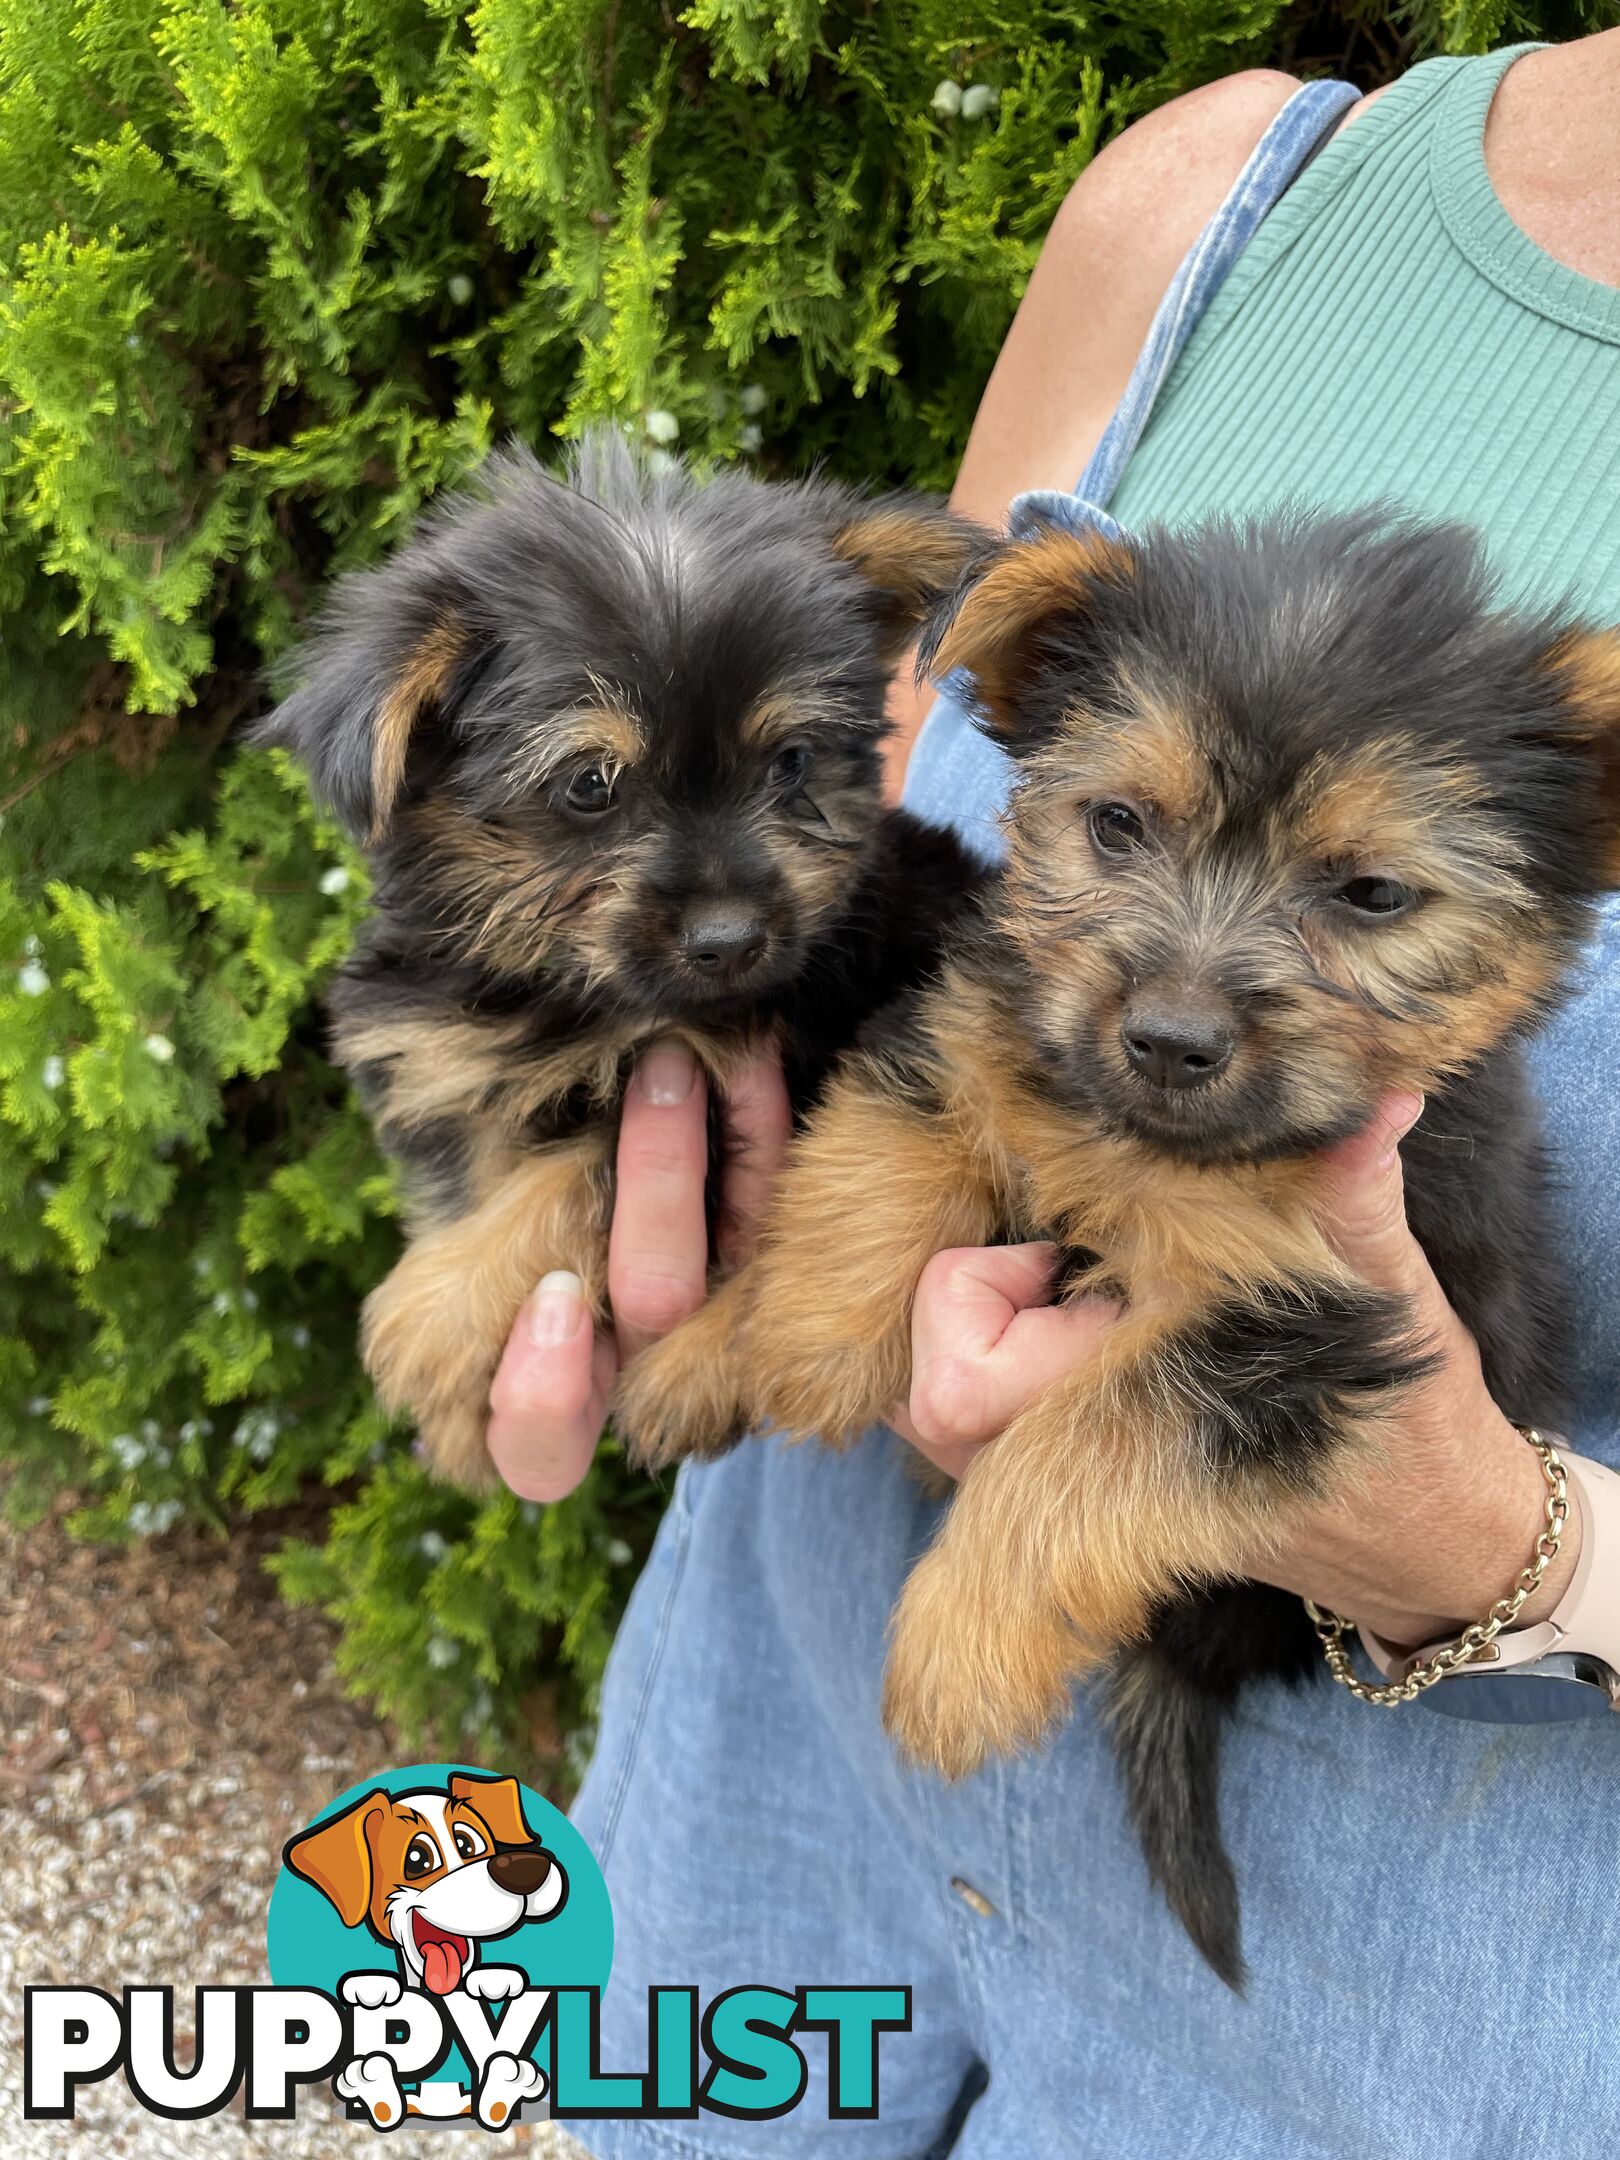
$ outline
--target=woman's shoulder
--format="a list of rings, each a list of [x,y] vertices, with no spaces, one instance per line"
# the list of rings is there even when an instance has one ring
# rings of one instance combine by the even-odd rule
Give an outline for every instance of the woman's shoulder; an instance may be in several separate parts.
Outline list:
[[[1086,238],[1127,243],[1140,265],[1141,281],[1158,297],[1203,226],[1224,199],[1265,132],[1301,83],[1281,70],[1254,69],[1226,77],[1179,96],[1133,122],[1093,158],[1068,195],[1053,227],[1052,240]]]
[[[1122,165],[1132,149],[1202,158],[1214,153],[1229,157],[1235,149],[1244,157],[1287,100],[1302,86],[1301,79],[1283,70],[1257,68],[1237,71],[1182,94],[1158,106],[1130,124],[1093,163],[1093,170],[1101,169],[1106,161]]]
[[[958,509],[998,526],[1012,495],[1033,486],[1072,486],[1118,401],[1162,296],[1192,243],[1225,198],[1264,132],[1300,85],[1283,72],[1251,69],[1185,94],[1135,121],[1094,157],[1071,188],[1055,219],[979,412],[953,497]]]

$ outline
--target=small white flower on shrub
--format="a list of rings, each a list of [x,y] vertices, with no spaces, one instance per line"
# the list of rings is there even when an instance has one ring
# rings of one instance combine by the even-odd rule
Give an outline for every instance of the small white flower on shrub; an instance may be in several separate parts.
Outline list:
[[[470,1706],[463,1716],[463,1730],[470,1734],[489,1724],[493,1717],[494,1709],[493,1696],[487,1687],[480,1685],[473,1697]]]
[[[449,299],[455,306],[464,307],[470,303],[474,296],[475,289],[472,279],[463,273],[455,273],[448,279],[446,288]]]
[[[143,1047],[148,1055],[158,1064],[167,1064],[172,1061],[175,1055],[175,1045],[165,1034],[154,1032],[144,1038]]]
[[[947,79],[941,81],[935,89],[931,101],[932,110],[942,118],[954,117],[961,112],[963,104],[963,93],[961,87],[953,80]]]
[[[427,1662],[436,1670],[446,1670],[456,1663],[460,1653],[458,1644],[441,1634],[436,1634],[429,1639],[426,1649]]]
[[[646,414],[644,426],[648,437],[656,444],[667,447],[675,443],[680,436],[680,423],[676,415],[666,409],[658,408],[650,411]]]
[[[327,897],[334,897],[344,892],[351,882],[349,870],[342,865],[336,865],[326,871],[319,880],[319,891]]]
[[[738,441],[740,449],[747,454],[757,453],[763,445],[763,431],[756,423],[746,423],[738,430]]]
[[[768,402],[767,393],[763,386],[756,383],[750,383],[742,387],[739,396],[740,410],[745,417],[754,418],[763,413]]]
[[[175,1525],[182,1513],[182,1504],[178,1498],[169,1498],[161,1501],[137,1503],[131,1508],[128,1519],[130,1529],[140,1536],[161,1536]]]
[[[273,1412],[263,1407],[250,1410],[239,1420],[232,1435],[233,1446],[244,1450],[256,1461],[261,1463],[269,1459],[281,1429],[280,1422]]]
[[[444,1559],[450,1549],[449,1543],[441,1533],[433,1529],[429,1529],[421,1535],[418,1541],[418,1548],[422,1555],[431,1563],[436,1564]]]
[[[986,117],[996,105],[998,93],[992,88],[981,84],[974,84],[967,87],[961,96],[960,112],[963,119],[972,122]]]
[[[23,994],[33,997],[42,996],[50,987],[50,979],[46,970],[36,961],[29,961],[18,971],[17,978],[18,986]]]
[[[41,1080],[46,1089],[54,1091],[61,1087],[65,1076],[65,1061],[58,1055],[46,1056],[41,1069]]]

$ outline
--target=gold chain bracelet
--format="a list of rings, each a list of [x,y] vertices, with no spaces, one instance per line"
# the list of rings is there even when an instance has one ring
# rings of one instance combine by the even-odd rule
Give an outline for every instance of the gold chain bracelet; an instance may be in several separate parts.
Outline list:
[[[1383,1707],[1407,1703],[1449,1674],[1475,1660],[1505,1628],[1511,1627],[1529,1598],[1535,1594],[1560,1550],[1569,1512],[1565,1466],[1556,1449],[1537,1430],[1523,1425],[1516,1427],[1538,1454],[1548,1487],[1543,1522],[1530,1563],[1521,1571],[1511,1592],[1496,1602],[1484,1619],[1415,1663],[1401,1681],[1377,1684],[1361,1680],[1353,1670],[1344,1641],[1354,1624],[1306,1599],[1304,1605],[1317,1630],[1328,1667],[1335,1680],[1359,1700]]]

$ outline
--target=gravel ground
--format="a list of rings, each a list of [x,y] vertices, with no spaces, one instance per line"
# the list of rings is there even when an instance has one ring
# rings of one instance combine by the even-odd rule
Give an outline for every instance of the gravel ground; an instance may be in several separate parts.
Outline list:
[[[264,1918],[284,1839],[346,1785],[415,1754],[342,1694],[329,1669],[330,1631],[317,1615],[287,1610],[259,1566],[287,1526],[255,1526],[225,1543],[184,1531],[128,1553],[76,1545],[54,1522],[23,1534],[0,1526],[0,1804],[8,1877],[0,1914],[0,2148],[9,2160],[49,2160],[90,2149],[107,2160],[192,2160],[205,2136],[217,2160],[331,2160],[376,2148],[396,2160],[437,2160],[460,2147],[443,2133],[402,2128],[377,2148],[371,2130],[341,2121],[323,2088],[307,2089],[295,2124],[250,2124],[233,2112],[199,2125],[166,2122],[139,2109],[117,2075],[82,2091],[75,2122],[25,2124],[21,2117],[21,1991],[27,1983],[174,1983],[185,2005],[193,1985],[264,1981]],[[579,2146],[550,2125],[514,2128],[501,2145],[534,2160],[586,2160]],[[180,2060],[191,2043],[181,2018]]]

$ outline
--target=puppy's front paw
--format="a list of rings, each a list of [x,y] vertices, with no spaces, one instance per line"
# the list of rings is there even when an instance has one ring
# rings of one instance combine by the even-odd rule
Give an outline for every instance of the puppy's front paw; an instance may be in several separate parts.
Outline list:
[[[921,1626],[905,1620],[903,1603],[896,1621],[884,1675],[881,1719],[900,1753],[910,1763],[952,1781],[977,1772],[986,1758],[988,1744],[977,1699],[952,1661],[948,1643],[937,1641]]]
[[[1040,1742],[1069,1711],[1072,1681],[1101,1658],[1068,1630],[1056,1612],[1022,1615],[1014,1604],[999,1605],[990,1584],[959,1588],[942,1552],[935,1551],[918,1564],[896,1609],[884,1682],[883,1721],[902,1755],[951,1781],[976,1772],[990,1755],[1007,1755]]]
[[[340,1995],[344,2001],[354,2006],[375,2009],[393,2006],[402,1999],[403,1987],[398,1975],[382,1972],[356,1972],[345,1975],[340,1984]]]
[[[363,1309],[362,1348],[364,1362],[384,1404],[391,1411],[410,1411],[417,1421],[424,1456],[440,1477],[474,1489],[488,1488],[496,1479],[485,1445],[490,1386],[506,1335],[481,1332],[472,1317],[460,1310],[451,1291],[440,1285],[431,1301],[423,1287],[427,1272],[415,1247],[368,1298]]]
[[[465,1993],[479,2000],[499,2002],[515,1998],[523,1992],[528,1983],[526,1973],[520,1968],[490,1965],[473,1967],[464,1977],[462,1984]]]
[[[612,1421],[636,1462],[649,1469],[663,1469],[687,1458],[714,1459],[730,1451],[744,1437],[749,1422],[723,1363],[695,1323],[677,1330],[635,1359],[622,1375],[613,1405]]]

